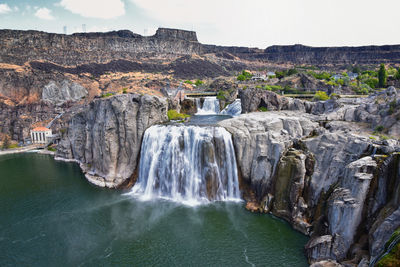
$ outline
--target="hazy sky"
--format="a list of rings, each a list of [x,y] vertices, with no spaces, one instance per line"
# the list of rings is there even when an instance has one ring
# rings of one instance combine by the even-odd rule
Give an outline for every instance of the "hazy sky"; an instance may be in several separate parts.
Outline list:
[[[152,35],[158,27],[177,28],[196,31],[200,42],[209,44],[247,46],[264,48],[276,44],[302,44],[316,46],[323,46],[400,44],[400,0],[257,0],[155,0],[0,0],[0,29],[33,29],[59,33],[63,33],[63,27],[67,26],[67,33],[82,32],[82,24],[86,24],[86,31],[105,31],[125,29],[144,35]]]

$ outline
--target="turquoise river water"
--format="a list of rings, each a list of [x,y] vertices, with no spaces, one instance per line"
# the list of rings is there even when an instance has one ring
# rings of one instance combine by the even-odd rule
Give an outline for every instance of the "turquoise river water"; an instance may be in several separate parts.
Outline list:
[[[308,266],[303,250],[307,237],[293,230],[286,222],[268,215],[253,214],[244,209],[244,202],[220,202],[192,207],[164,200],[140,201],[122,191],[97,188],[86,181],[77,164],[54,161],[51,156],[32,153],[0,156],[0,266]]]

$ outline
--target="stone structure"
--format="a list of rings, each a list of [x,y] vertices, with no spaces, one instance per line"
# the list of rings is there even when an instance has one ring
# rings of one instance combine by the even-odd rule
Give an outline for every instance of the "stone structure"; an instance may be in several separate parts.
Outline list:
[[[33,144],[46,144],[49,142],[52,135],[52,130],[45,127],[37,127],[33,129],[32,129],[30,133],[31,137],[31,140]]]

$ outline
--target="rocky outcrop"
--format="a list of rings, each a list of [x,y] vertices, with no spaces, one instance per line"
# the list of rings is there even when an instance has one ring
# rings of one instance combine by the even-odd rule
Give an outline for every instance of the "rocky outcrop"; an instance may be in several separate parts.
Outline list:
[[[260,112],[247,115],[242,115],[234,119],[226,120],[219,123],[219,125],[225,127],[228,131],[232,133],[237,159],[239,159],[239,165],[243,179],[252,185],[257,191],[259,197],[263,196],[271,186],[272,179],[278,164],[280,158],[286,149],[293,145],[293,140],[307,136],[319,125],[307,118],[294,116],[294,113],[283,113],[272,112],[264,113]]]
[[[134,94],[125,94],[103,99],[99,99],[94,101],[82,111],[73,116],[69,124],[68,130],[61,141],[57,153],[57,158],[65,160],[73,160],[79,163],[87,178],[91,182],[97,185],[105,187],[118,187],[131,178],[133,179],[138,162],[138,157],[144,132],[147,128],[154,124],[163,122],[167,120],[167,102],[163,99],[146,95],[142,96]]]
[[[400,137],[400,93],[393,87],[389,87],[388,89],[365,98],[347,99],[331,99],[324,101],[310,102],[281,96],[273,92],[267,90],[256,88],[243,90],[239,90],[239,94],[242,104],[242,113],[254,112],[264,108],[270,111],[291,110],[296,110],[302,112],[318,115],[321,121],[336,121],[359,122],[370,124],[371,130],[378,127],[378,131],[389,136]]]
[[[56,105],[60,105],[66,102],[71,101],[76,101],[81,99],[87,96],[88,92],[84,87],[77,83],[68,81],[69,80],[64,80],[59,83],[52,81],[47,84],[43,89],[42,94],[42,100],[47,101],[51,103]]]
[[[372,132],[371,127],[365,127],[365,122],[373,124],[371,117],[378,115],[380,121],[386,121],[388,116],[393,116],[385,111],[395,104],[387,103],[390,95],[392,102],[397,98],[393,91],[389,89],[379,95],[360,100],[333,100],[306,104],[301,100],[293,111],[284,111],[293,107],[291,100],[264,90],[246,90],[241,92],[243,108],[249,111],[256,110],[263,100],[269,110],[277,111],[251,113],[218,123],[232,133],[239,168],[243,179],[254,191],[258,204],[251,203],[248,207],[252,209],[272,213],[290,222],[295,229],[311,236],[306,248],[306,252],[311,264],[315,266],[338,266],[342,264],[352,266],[367,266],[370,260],[379,256],[384,249],[384,245],[400,224],[398,216],[400,184],[400,175],[398,160],[399,142],[393,139],[381,141],[375,140],[367,134]],[[379,109],[384,111],[375,113]]]

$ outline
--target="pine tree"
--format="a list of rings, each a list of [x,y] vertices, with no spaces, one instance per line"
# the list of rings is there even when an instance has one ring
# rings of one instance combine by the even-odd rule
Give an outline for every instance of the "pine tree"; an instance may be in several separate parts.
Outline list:
[[[8,135],[6,135],[3,140],[2,149],[8,149],[10,145],[10,141]]]
[[[379,73],[378,71],[379,87],[382,88],[383,88],[387,86],[387,72],[384,64],[382,63],[380,66]]]

